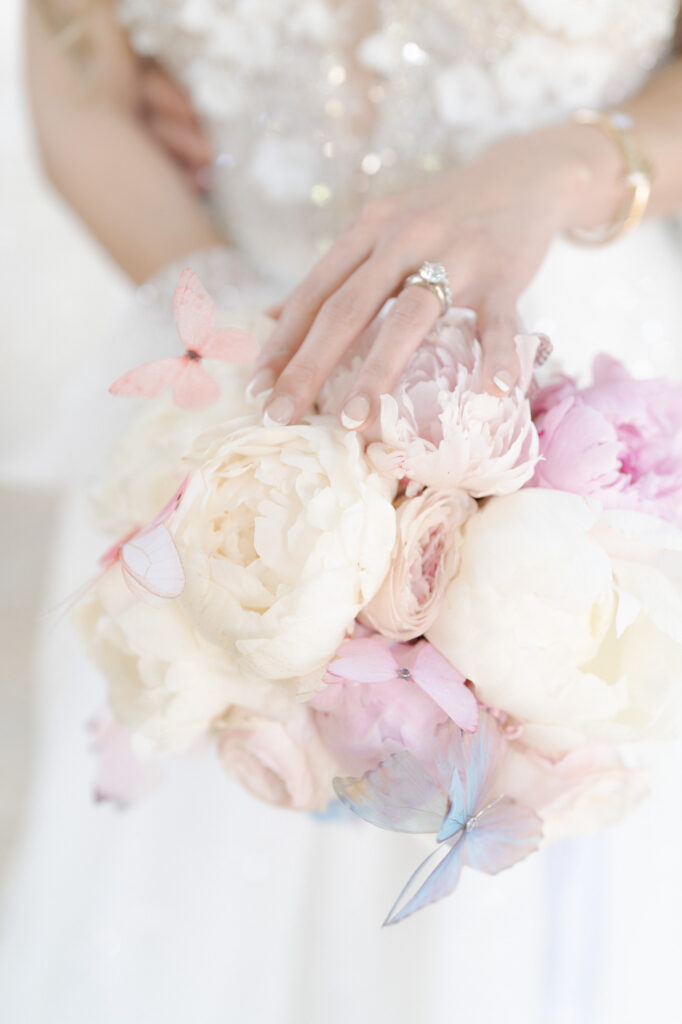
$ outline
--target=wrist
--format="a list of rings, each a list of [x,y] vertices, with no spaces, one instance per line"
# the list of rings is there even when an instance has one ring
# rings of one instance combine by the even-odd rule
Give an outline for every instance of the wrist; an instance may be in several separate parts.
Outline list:
[[[537,151],[545,185],[547,201],[554,202],[560,231],[596,228],[611,221],[627,195],[622,156],[616,145],[599,127],[570,121],[535,132],[534,147]]]
[[[617,146],[597,127],[568,121],[522,135],[508,138],[496,143],[486,154],[499,175],[499,167],[504,167],[506,187],[513,202],[523,202],[549,225],[552,232],[559,234],[576,229],[590,229],[609,223],[626,197],[623,161]]]

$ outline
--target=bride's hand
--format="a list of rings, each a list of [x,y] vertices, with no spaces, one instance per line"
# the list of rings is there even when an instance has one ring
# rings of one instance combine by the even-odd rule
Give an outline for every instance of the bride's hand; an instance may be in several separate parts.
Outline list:
[[[438,295],[423,287],[401,287],[406,277],[427,260],[444,264],[452,284],[452,305],[470,307],[477,313],[487,386],[491,393],[505,393],[515,384],[519,370],[513,342],[517,327],[517,301],[538,269],[553,238],[567,227],[606,223],[618,201],[620,164],[615,149],[598,131],[571,123],[498,143],[473,162],[437,177],[410,193],[368,202],[355,222],[317,264],[281,308],[276,330],[258,361],[251,388],[257,394],[275,385],[265,408],[271,421],[292,423],[305,413],[344,352],[368,328],[389,296],[398,296],[380,325],[358,377],[345,400],[340,416],[344,426],[357,429],[375,419],[380,394],[391,391],[410,357],[442,312]]]

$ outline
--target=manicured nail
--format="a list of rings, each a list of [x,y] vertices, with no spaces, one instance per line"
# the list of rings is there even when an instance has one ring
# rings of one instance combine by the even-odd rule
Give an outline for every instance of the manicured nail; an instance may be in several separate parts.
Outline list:
[[[247,387],[247,395],[254,397],[272,388],[275,381],[275,374],[270,368],[266,367],[257,371],[252,378]]]
[[[340,420],[343,427],[349,430],[355,430],[363,425],[370,413],[370,403],[368,397],[363,394],[355,394],[344,406],[340,416]]]
[[[284,426],[290,423],[294,413],[294,401],[289,395],[283,394],[276,397],[268,406],[264,412],[263,417],[264,426]]]
[[[492,379],[495,385],[503,394],[507,394],[510,392],[512,385],[512,380],[511,376],[507,371],[501,370],[494,375]]]

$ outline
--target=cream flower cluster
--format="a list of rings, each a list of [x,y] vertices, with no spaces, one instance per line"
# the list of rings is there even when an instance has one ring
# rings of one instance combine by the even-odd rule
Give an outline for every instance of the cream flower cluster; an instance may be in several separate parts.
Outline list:
[[[616,817],[640,792],[617,753],[619,744],[666,735],[676,724],[682,692],[682,534],[669,510],[670,471],[658,455],[668,433],[682,430],[676,417],[658,411],[656,445],[626,430],[630,415],[654,392],[677,409],[677,386],[626,380],[616,368],[583,394],[567,379],[530,397],[537,338],[520,334],[516,340],[521,372],[518,386],[506,397],[486,394],[473,313],[452,309],[415,353],[392,395],[383,395],[380,419],[366,435],[342,429],[336,416],[362,362],[363,352],[353,352],[325,386],[316,412],[294,426],[264,426],[258,402],[246,394],[247,369],[232,366],[212,367],[222,387],[221,400],[201,410],[178,410],[166,396],[154,399],[122,439],[97,498],[103,519],[120,536],[129,537],[148,524],[166,530],[183,569],[183,587],[171,600],[141,591],[115,555],[77,612],[89,651],[108,681],[112,712],[131,732],[137,753],[178,752],[212,736],[225,769],[262,800],[298,809],[323,808],[331,797],[333,775],[374,768],[401,749],[423,758],[441,727],[475,731],[482,716],[500,721],[505,750],[504,791],[542,817],[550,834]],[[571,444],[585,447],[584,431],[573,437],[565,408],[567,393],[582,416],[610,416],[626,440],[603,451],[602,432],[590,433],[591,473],[575,471]],[[628,488],[585,488],[605,459],[614,472],[628,472]],[[263,343],[273,323],[253,317],[248,322]],[[187,481],[175,505],[165,505],[183,479]],[[574,493],[557,489],[556,480],[568,481]],[[533,412],[544,431],[541,448]]]

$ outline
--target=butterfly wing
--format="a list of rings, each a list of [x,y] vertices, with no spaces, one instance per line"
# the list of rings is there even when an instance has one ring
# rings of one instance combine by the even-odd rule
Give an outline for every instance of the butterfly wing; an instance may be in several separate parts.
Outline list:
[[[120,556],[123,575],[132,591],[138,596],[152,595],[156,597],[169,599],[179,596],[184,589],[185,575],[180,557],[172,537],[165,523],[156,523],[136,534],[133,538],[122,545]]]
[[[479,726],[475,733],[464,735],[463,743],[466,806],[470,816],[480,809],[481,803],[487,798],[497,770],[502,747],[502,742],[499,727],[492,715],[486,714],[481,716]]]
[[[174,317],[179,336],[186,349],[202,353],[202,344],[212,331],[216,314],[216,306],[197,276],[191,268],[185,268],[181,274],[178,286],[174,295]]]
[[[190,477],[189,473],[184,479],[172,497],[156,517],[143,529],[147,530],[161,523],[168,523],[177,509],[187,488]],[[119,543],[123,543],[130,538],[132,534]]]
[[[182,357],[175,357],[166,359],[145,363],[120,377],[109,388],[110,394],[134,397],[155,397],[172,384],[182,374],[186,360]]]
[[[385,760],[374,770],[365,774],[361,779],[334,779],[334,788],[339,799],[360,817],[369,823],[388,830],[415,833],[437,832],[447,809],[447,797],[415,757],[407,751],[401,751]]]
[[[338,655],[327,669],[332,675],[353,681],[370,683],[388,681],[395,679],[398,666],[391,652],[377,636],[348,639],[339,648]]]
[[[238,328],[215,328],[216,306],[197,276],[189,267],[182,272],[174,298],[174,314],[177,330],[186,349],[194,351],[205,358],[237,363],[247,363],[254,359],[259,351],[259,345],[255,337],[248,332]]]
[[[176,405],[181,408],[189,410],[205,407],[216,401],[220,395],[220,388],[217,382],[201,364],[198,360],[184,360],[185,364],[173,387],[173,398]]]
[[[501,740],[498,726],[490,714],[481,714],[477,730],[473,733],[461,733],[451,738],[440,759],[452,770],[449,793],[450,806],[438,836],[439,840],[447,839],[484,805],[495,777],[501,748]]]
[[[473,693],[465,684],[465,679],[430,643],[425,643],[419,650],[411,670],[414,682],[437,703],[460,728],[469,732],[476,731],[479,717],[478,703]]]
[[[215,328],[210,331],[197,350],[205,358],[241,364],[250,362],[258,355],[260,347],[256,338],[247,331],[237,328]]]
[[[395,924],[427,905],[443,898],[453,891],[459,880],[463,863],[463,842],[459,835],[453,843],[444,843],[438,846],[422,863],[410,878],[384,921],[384,925]],[[423,879],[427,869],[434,860],[438,861],[436,867]]]
[[[472,868],[490,874],[495,874],[515,864],[537,849],[542,839],[542,821],[535,812],[518,804],[509,797],[503,797],[492,804],[480,814],[475,826],[466,833],[465,844],[465,861]]]

